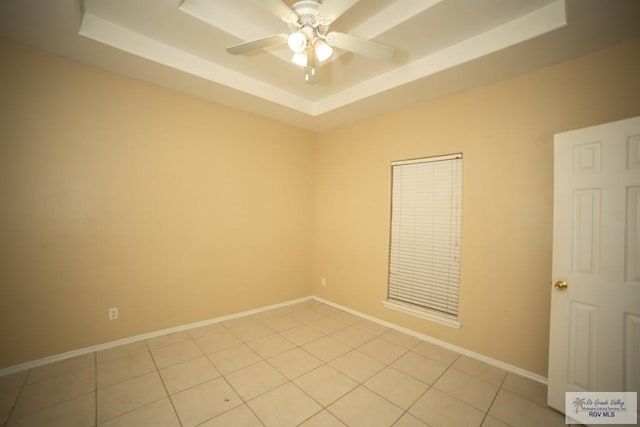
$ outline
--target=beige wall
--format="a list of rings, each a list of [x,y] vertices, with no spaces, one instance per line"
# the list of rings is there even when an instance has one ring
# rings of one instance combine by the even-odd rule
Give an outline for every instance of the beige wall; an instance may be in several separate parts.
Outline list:
[[[640,115],[640,42],[636,41],[554,67],[391,113],[320,135],[316,155],[316,202],[314,236],[314,294],[335,302],[542,375],[547,371],[552,245],[553,136],[558,132]],[[383,308],[380,302],[386,298],[390,209],[390,161],[445,154],[464,152],[463,226],[460,316],[462,327],[457,330]],[[327,277],[327,287],[320,286],[320,277]]]
[[[99,70],[0,40],[0,359],[0,367],[95,344],[310,295],[315,134],[219,106],[158,87],[106,73]],[[108,307],[119,306],[120,320],[107,321]]]
[[[640,41],[613,48],[566,64],[374,118],[319,135],[232,110],[154,86],[121,77],[0,40],[0,292],[0,367],[99,343],[313,294],[540,374],[546,375],[551,265],[553,133],[640,114]],[[389,161],[459,151],[465,154],[461,313],[462,329],[455,330],[385,309],[379,304],[386,296],[389,217]],[[109,323],[106,309],[118,305],[121,319]],[[320,286],[320,277],[327,277],[327,287]]]

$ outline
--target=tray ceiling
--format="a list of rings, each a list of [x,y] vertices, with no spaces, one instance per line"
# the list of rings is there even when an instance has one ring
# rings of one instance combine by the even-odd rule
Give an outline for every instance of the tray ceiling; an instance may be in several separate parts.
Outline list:
[[[576,57],[640,35],[640,2],[633,0],[473,0],[361,0],[331,25],[331,29],[352,34],[395,47],[397,52],[391,62],[378,61],[338,50],[320,69],[321,75],[318,85],[304,83],[304,70],[290,62],[291,54],[286,45],[265,49],[240,56],[229,55],[224,48],[230,45],[288,31],[286,24],[252,0],[4,0],[0,4],[0,35],[127,76],[151,82],[222,104],[316,131],[323,131],[382,112],[507,78]]]

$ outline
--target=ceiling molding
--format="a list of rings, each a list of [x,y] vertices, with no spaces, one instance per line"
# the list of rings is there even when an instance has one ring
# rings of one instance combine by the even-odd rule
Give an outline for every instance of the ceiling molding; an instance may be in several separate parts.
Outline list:
[[[244,17],[230,11],[226,6],[225,1],[197,0],[184,0],[177,9],[191,16],[217,28],[243,41],[259,39],[270,33],[272,29],[266,28],[254,19],[249,21]],[[291,54],[285,51],[274,51],[272,50],[267,52],[290,64]],[[286,29],[284,22],[282,22],[282,31]]]
[[[212,62],[160,42],[85,12],[78,33],[83,36],[140,57],[165,65],[198,77],[258,96],[263,99],[281,104],[298,111],[312,115],[313,111],[313,104],[300,97],[258,80],[218,65]]]
[[[393,88],[462,64],[554,30],[566,25],[565,0],[557,1],[502,25],[382,74],[359,83],[349,88],[316,101],[310,101],[266,83],[150,38],[89,13],[85,11],[79,31],[80,35],[100,42],[135,55],[250,94],[315,117]],[[241,19],[212,2],[200,0],[184,0],[179,9],[227,32],[233,31],[233,35],[244,38],[261,37],[262,33],[254,29],[250,30]],[[412,0],[403,0],[391,5],[368,20],[364,24],[369,34],[382,33],[393,25],[398,25],[441,1],[419,2]],[[388,14],[396,18],[383,25],[380,17]]]
[[[387,5],[387,7],[351,30],[352,33],[361,37],[370,38],[374,38],[400,25],[415,16],[420,14],[442,2],[444,0],[400,0]]]
[[[304,70],[290,62],[291,53],[285,45],[234,56],[226,53],[226,46],[288,31],[287,24],[259,5],[257,0],[4,0],[0,4],[0,36],[135,79],[143,80],[223,105],[267,117],[313,131],[324,131],[413,103],[422,102],[552,65],[640,36],[640,0],[526,0],[360,0],[331,25],[331,30],[344,32],[395,47],[396,55],[391,62],[378,61],[336,49],[332,58],[320,67],[321,78],[317,85],[304,84]],[[296,0],[283,0],[290,6]]]
[[[560,28],[567,24],[564,4],[564,0],[559,0],[547,6],[484,33],[465,40],[454,45],[369,80],[363,82],[351,88],[317,102],[314,106],[315,115],[323,114],[368,97],[460,65],[473,60],[490,54]]]

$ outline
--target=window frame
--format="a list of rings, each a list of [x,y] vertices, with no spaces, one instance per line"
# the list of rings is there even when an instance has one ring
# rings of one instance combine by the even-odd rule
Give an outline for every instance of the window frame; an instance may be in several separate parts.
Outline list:
[[[387,280],[387,298],[382,303],[384,307],[402,312],[442,324],[455,328],[460,328],[461,324],[459,320],[460,282],[462,226],[463,162],[463,153],[456,153],[451,155],[436,156],[391,162],[390,172],[391,172],[389,248],[389,258]],[[457,272],[455,314],[451,314],[440,310],[391,297],[391,283],[393,254],[394,230],[394,167],[424,163],[459,160],[455,167],[459,167],[455,180],[451,182],[451,191],[456,193],[455,208],[449,208],[458,210],[449,215],[452,224],[448,229],[456,227],[457,245]],[[397,293],[398,287],[393,289]],[[451,263],[450,259],[447,264]]]

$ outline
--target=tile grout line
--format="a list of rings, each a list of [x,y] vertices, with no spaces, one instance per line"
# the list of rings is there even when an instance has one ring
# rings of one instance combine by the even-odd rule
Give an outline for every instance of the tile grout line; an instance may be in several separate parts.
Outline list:
[[[388,343],[402,348],[404,352],[389,363],[388,364],[375,358],[364,352],[357,349],[376,339],[382,339],[381,336],[388,331],[378,334],[370,333],[359,328],[355,328],[374,337],[368,340],[356,347],[352,347],[346,343],[338,341],[342,344],[347,346],[351,349],[342,355],[331,360],[333,360],[355,351],[358,350],[358,352],[382,364],[383,368],[375,372],[369,377],[362,381],[358,381],[348,375],[340,370],[330,365],[330,361],[325,361],[320,359],[323,363],[316,367],[293,378],[289,381],[315,402],[320,405],[322,409],[303,421],[300,425],[312,418],[321,412],[326,410],[330,414],[335,417],[342,423],[341,419],[331,412],[328,408],[333,404],[361,386],[402,411],[404,411],[394,423],[395,424],[403,415],[407,411],[387,399],[365,385],[365,382],[374,377],[384,370],[391,367],[391,364],[409,352],[412,347],[403,347],[385,340],[384,341]],[[355,382],[356,386],[334,400],[326,406],[316,400],[303,389],[295,384],[294,380],[324,366],[328,366]],[[354,326],[357,322],[333,332],[332,334]],[[303,348],[302,350],[310,354],[316,359],[318,358]],[[329,338],[331,334],[326,334],[322,331],[319,331]]]
[[[294,344],[293,348],[276,354],[271,357],[275,357],[300,346],[296,343],[281,335],[281,332],[277,331],[265,324],[259,319],[253,318],[257,323],[273,332],[272,334],[266,335],[255,339],[251,341],[244,339],[235,333],[232,328],[222,325],[227,328],[230,333],[240,340],[241,344],[229,348],[237,347],[241,345],[244,345],[257,355],[259,356],[261,360],[243,367],[230,371],[226,373],[222,373],[214,362],[210,359],[208,354],[205,353],[205,356],[220,373],[221,377],[236,394],[242,402],[241,404],[246,406],[260,423],[264,426],[264,423],[251,407],[248,403],[253,400],[286,384],[291,383],[295,386],[292,380],[289,379],[268,362],[269,361],[255,350],[249,343],[275,335],[281,336],[284,339]],[[281,375],[287,379],[287,381],[267,390],[248,400],[241,396],[238,390],[231,384],[226,376],[227,375],[245,368],[257,365],[257,364],[264,362]],[[237,406],[217,415],[210,419],[203,421],[200,425],[231,411],[241,405],[237,405]],[[290,329],[305,325],[303,324],[296,326]],[[223,349],[219,351],[224,351],[227,349]],[[196,342],[201,351],[202,350]]]
[[[322,362],[321,364],[301,374],[294,378],[285,377],[287,381],[254,397],[250,400],[256,399],[263,395],[287,384],[292,384],[295,388],[300,390],[314,402],[318,404],[321,409],[306,419],[301,422],[303,423],[317,415],[322,411],[326,410],[335,417],[332,412],[328,411],[328,407],[360,386],[367,388],[369,390],[364,384],[365,383],[356,381],[356,387],[355,387],[331,402],[331,404],[326,406],[316,400],[303,389],[298,386],[294,381],[296,379],[324,366],[330,366],[330,361],[326,361],[319,359],[307,350],[302,347],[303,345],[308,343],[299,344],[295,342],[290,341],[287,337],[282,335],[282,332],[302,326],[306,326],[319,332],[324,336],[318,339],[326,337],[353,326],[358,322],[351,324],[346,324],[341,328],[336,330],[329,334],[325,333],[325,332],[315,328],[309,324],[316,320],[320,320],[319,318],[308,322],[302,322],[302,324],[291,328],[280,331],[274,330],[258,319],[255,319],[266,327],[270,329],[275,333],[270,335],[278,335],[295,345],[295,347],[276,354],[268,358],[266,358],[257,353],[262,359],[266,363],[277,372],[283,375],[269,360],[270,359],[278,356],[294,349],[300,349],[306,353],[309,354],[316,359]],[[349,347],[349,351],[345,355],[356,350],[360,347],[378,338],[387,331],[380,334],[372,334],[367,331],[364,331],[359,328],[355,328],[372,336],[372,338],[355,347],[352,346],[339,341],[338,342]],[[375,372],[372,376],[367,378],[366,381],[376,375],[381,371],[390,366],[390,364],[386,364],[376,359],[372,358],[372,359],[382,363],[384,367],[379,371]],[[266,336],[250,341],[243,341],[243,343],[253,350],[250,343],[266,337]],[[401,357],[405,354],[409,352],[411,348],[402,347],[405,351],[394,360],[394,361]],[[334,367],[334,369],[352,380],[354,379]],[[358,351],[367,357],[371,357],[371,356],[361,351]],[[251,409],[247,402],[243,400],[250,410]],[[397,344],[384,340],[390,344],[397,345]],[[331,317],[323,314],[323,317],[329,318]],[[261,362],[255,362],[257,363],[247,366],[252,366]],[[378,395],[378,396],[386,401],[383,397]],[[245,368],[240,368],[237,370],[244,369]],[[389,403],[398,406],[391,402]],[[338,417],[337,419],[343,422]],[[378,394],[372,391],[373,393]],[[311,342],[316,340],[312,340]],[[254,415],[258,415],[254,413]]]
[[[383,371],[388,368],[397,369],[392,367],[392,363],[393,363],[411,351],[411,349],[407,349],[402,355],[398,357],[388,364],[387,364],[380,370],[376,372],[361,383],[360,385],[377,396],[393,405],[401,410],[402,412],[399,416],[393,423],[391,426],[396,425],[399,420],[407,413],[408,413],[408,409],[405,409],[392,402],[385,397],[379,394],[377,391],[373,390],[366,386],[365,382],[369,381]],[[409,408],[431,387],[429,385],[423,382],[412,376],[411,377],[420,382],[427,385],[427,390],[420,395],[415,400]],[[405,372],[399,371],[403,373]]]
[[[496,393],[486,411],[478,408],[469,403],[463,401],[459,398],[448,393],[444,391],[434,387],[437,391],[468,406],[469,407],[475,409],[484,413],[482,423],[486,419],[493,404],[504,383],[509,372],[505,371],[505,374],[497,388]],[[486,384],[491,385],[491,383],[476,376],[465,372],[458,369],[453,366],[456,361],[465,355],[460,354],[450,365],[441,376],[451,369],[463,374],[467,375],[473,378]]]
[[[97,391],[98,387],[97,380],[97,370],[98,366],[97,359],[97,352],[94,352],[93,356],[94,370],[95,368],[94,375],[95,383],[94,390],[96,402],[96,407],[95,412],[96,422],[97,424],[98,401],[97,403]],[[159,373],[159,369],[156,362],[152,352],[151,349],[145,339],[145,346],[147,350],[146,350],[149,354],[151,357],[155,367],[155,371],[160,377],[168,397],[170,397],[170,396],[162,378]],[[111,385],[119,384],[126,381],[131,379],[140,377],[140,376],[148,374],[149,373],[145,373],[119,382]],[[23,384],[21,390],[25,387],[26,387],[26,382],[27,384],[29,374],[28,373],[23,381]],[[189,340],[194,341],[189,335],[188,338],[184,340],[180,341],[181,342],[185,342]],[[176,343],[171,343],[173,344],[167,344],[159,347],[157,348],[162,348]],[[210,363],[212,361],[208,358],[206,353],[203,352],[203,357],[207,357]],[[129,356],[124,356],[113,360],[124,359],[128,357]],[[156,402],[154,401],[155,402],[150,402],[145,405],[141,406],[146,406],[150,404]],[[247,345],[249,343],[245,341],[244,341],[240,341]],[[275,333],[270,335],[275,335],[280,333],[274,331],[274,332]],[[52,378],[55,378],[63,375],[62,373],[61,375],[57,375]],[[198,348],[202,351],[197,344],[197,343],[194,342]],[[16,397],[16,401],[17,403],[19,397],[20,396]],[[266,361],[267,360],[261,357],[263,356],[260,356],[262,359]],[[170,366],[174,366],[180,363],[176,363],[176,364]],[[127,411],[122,414],[129,412],[131,412],[132,411]],[[221,374],[222,377],[225,374]],[[173,406],[173,401],[171,401],[171,402]],[[121,413],[117,416],[122,415]],[[174,407],[174,412],[175,410],[175,405]]]
[[[94,352],[94,354],[93,358],[95,369],[96,369],[94,374],[96,377],[95,394],[96,392],[96,423],[97,421],[97,364],[97,352]],[[159,375],[159,369],[155,360],[153,357],[152,349],[150,348],[148,344],[145,339],[145,346],[147,350],[146,350],[150,355],[151,356],[154,363],[155,369],[155,373],[156,371]],[[135,378],[137,378],[143,375],[145,375],[148,373],[145,373],[122,381],[117,383],[116,384],[119,384],[128,380]],[[299,348],[303,351],[308,352],[306,349],[302,348],[302,345],[299,345],[295,343],[292,343],[296,346],[293,348]],[[194,341],[192,337],[188,336],[187,339],[180,341],[179,343],[189,341],[189,340]],[[247,341],[241,340],[242,343],[250,348],[249,343],[253,341]],[[271,366],[275,369],[267,360],[267,359],[259,355],[263,361],[267,362]],[[177,344],[177,343],[170,343],[172,344],[167,344],[156,348],[162,348],[170,345]],[[321,331],[317,331],[319,332],[325,337],[330,336],[328,335]],[[274,331],[274,333],[269,335],[280,335],[280,332]],[[207,354],[203,352],[203,357],[207,357],[207,358],[211,363],[211,360],[209,359]],[[113,360],[124,359],[128,357],[129,356],[124,356]],[[166,386],[163,381],[164,386],[168,396],[169,396],[168,389],[167,391]],[[357,348],[350,347],[352,352],[354,350]],[[322,361],[324,365],[325,363],[327,366],[329,362],[326,362]],[[176,364],[170,366],[174,366],[180,363],[176,363]],[[154,402],[151,402],[146,404],[148,405],[149,404]],[[124,413],[130,412],[132,411],[127,411]],[[199,347],[197,343],[193,342],[198,346]],[[281,354],[285,352],[282,352],[278,354]],[[224,374],[220,375],[224,377]],[[289,380],[290,383],[293,380]],[[257,398],[259,396],[257,396],[253,398]],[[27,382],[26,378],[24,381]],[[313,329],[315,328],[311,327],[309,327]],[[147,405],[142,405],[142,406],[146,406]],[[286,337],[282,338],[286,339]],[[174,406],[174,410],[175,412],[175,408]],[[345,326],[348,327],[349,325]],[[276,355],[272,356],[275,357]],[[311,355],[314,357],[316,356]],[[268,392],[267,390],[265,393]],[[276,371],[278,371],[277,368]],[[257,340],[252,340],[255,341]],[[184,362],[179,362],[182,363]],[[258,363],[260,362],[255,362]],[[238,368],[241,369],[243,368]],[[162,376],[161,379],[162,381]]]
[[[409,408],[430,388],[430,385],[425,383],[422,381],[393,367],[392,364],[410,352],[415,345],[410,348],[402,347],[406,350],[401,355],[391,361],[390,363],[386,364],[384,368],[378,371],[368,378],[361,383],[360,385],[384,400],[399,408],[402,412],[399,417],[395,420],[391,426],[396,425],[401,418],[407,413]],[[405,409],[392,402],[385,397],[381,395],[376,391],[366,386],[365,382],[367,382],[379,374],[386,369],[390,368],[396,370],[412,378],[419,382],[428,386],[426,390],[415,399],[409,407],[408,409]]]
[[[386,337],[383,336],[394,329],[387,328],[387,330],[372,332],[363,322],[370,321],[364,318],[351,323],[335,318],[336,313],[327,314],[315,309],[318,307],[302,307],[300,310],[314,310],[322,316],[312,320],[301,321],[289,315],[299,310],[295,310],[278,314],[301,323],[298,325],[289,327],[281,330],[277,330],[267,325],[264,321],[272,317],[262,319],[256,318],[252,315],[247,315],[248,320],[269,330],[269,334],[255,338],[250,330],[244,331],[243,336],[249,336],[251,339],[243,338],[222,321],[220,325],[233,336],[239,340],[238,344],[207,354],[188,330],[175,333],[185,333],[185,338],[175,343],[164,344],[153,349],[149,346],[148,340],[144,340],[145,351],[150,355],[153,362],[154,370],[127,379],[110,385],[118,384],[154,372],[159,376],[179,424],[183,425],[157,363],[153,354],[153,350],[164,348],[168,346],[191,342],[202,353],[197,357],[173,363],[164,368],[175,366],[203,357],[217,369],[217,366],[210,357],[214,353],[221,352],[237,346],[244,345],[259,357],[259,361],[225,373],[218,371],[221,377],[225,382],[240,398],[242,403],[197,424],[205,423],[237,408],[244,404],[263,426],[264,423],[247,403],[288,384],[293,386],[314,402],[319,405],[320,409],[301,422],[304,423],[324,411],[342,422],[344,421],[328,410],[329,407],[361,386],[368,391],[401,410],[401,414],[391,425],[395,425],[407,414],[413,416],[409,411],[431,388],[439,390],[434,386],[444,375],[452,369],[458,372],[464,373],[488,384],[492,383],[475,375],[466,373],[453,366],[464,355],[458,352],[454,359],[448,363],[446,369],[434,380],[432,384],[428,384],[408,373],[399,371],[427,386],[426,390],[408,405],[406,410],[368,387],[365,383],[389,368],[398,369],[392,366],[396,361],[410,353],[416,354],[444,365],[445,363],[427,354],[422,353],[414,350],[425,340],[420,340],[408,346],[397,344],[391,340],[392,336]],[[356,385],[351,389],[330,402],[326,406],[316,400],[306,391],[296,384],[295,380],[314,371],[323,367],[330,367],[353,381],[353,378],[329,364],[333,361],[350,353],[355,350],[382,365],[380,369],[361,381],[355,380]],[[274,370],[284,377],[285,382],[277,385],[247,400],[241,397],[227,379],[227,375],[237,371],[257,364],[265,361],[267,366]],[[318,360],[320,364],[294,377],[290,378],[274,366],[270,360],[292,350],[300,350]],[[334,340],[349,349],[344,353],[326,360],[317,357],[312,350],[308,350],[303,346],[324,339]],[[375,340],[403,349],[402,353],[388,362],[379,359],[362,350],[362,348]],[[256,351],[250,344],[269,337],[278,337],[294,346],[266,357]],[[301,327],[305,327],[317,332],[320,336],[308,341],[304,339],[293,341],[283,334],[289,331]],[[94,420],[97,427],[99,406],[98,397],[98,352],[94,351],[92,357],[95,384],[93,391],[95,402]],[[29,369],[22,381],[18,392],[5,422],[9,424],[9,419],[13,417],[18,403],[27,388],[29,379],[32,375],[33,370]],[[342,327],[329,333],[311,326],[311,323],[325,319],[331,319],[340,323]],[[358,339],[359,335],[355,334],[355,340],[358,344],[354,347],[353,341],[349,339],[351,335],[343,336],[351,345],[333,337],[335,334],[350,328],[365,335],[367,339],[362,342]],[[503,376],[497,388],[495,395],[483,415],[482,422],[485,422],[491,409],[494,405],[498,395],[502,390],[509,391],[504,388],[509,371],[505,371]],[[165,397],[161,398],[129,410],[110,418],[112,419],[155,403]],[[474,409],[478,408],[448,393],[441,392],[449,397]],[[546,408],[537,402],[518,393],[513,394],[542,408]],[[69,373],[64,373],[33,383],[36,384],[54,378],[60,377]],[[117,357],[109,362],[130,357],[126,355]],[[181,392],[201,385],[201,383],[179,391]],[[389,348],[391,354],[398,350]],[[214,332],[200,336],[202,337],[214,334]],[[46,407],[54,406],[64,402],[60,402]],[[367,351],[374,351],[376,347],[372,348]],[[404,340],[405,345],[411,343]],[[42,408],[32,412],[40,411]],[[213,379],[203,382],[212,381]],[[73,397],[65,400],[73,399]]]
[[[161,380],[164,384],[151,354],[148,348],[147,348],[155,368],[154,371],[150,371],[135,375],[126,379],[102,387],[103,389],[122,384],[128,381],[136,379],[155,372],[159,375]],[[165,398],[171,397],[167,394],[167,396],[146,403],[138,407],[127,410],[119,414],[109,418],[103,421],[109,421],[126,414],[130,413],[158,402]],[[122,360],[131,356],[129,355],[117,358],[104,363],[110,363],[114,361]],[[98,389],[96,383],[96,420],[97,418],[98,405],[97,402],[97,393]],[[177,421],[182,425],[180,420],[176,413]],[[134,355],[141,354],[145,352],[139,352]],[[166,385],[165,390],[166,392]],[[175,413],[175,407],[174,410]]]
[[[316,319],[308,322],[303,322],[299,321],[302,324],[280,331],[274,330],[259,319],[254,319],[274,333],[251,341],[246,341],[235,334],[233,334],[262,359],[257,362],[229,372],[225,374],[221,373],[221,375],[243,402],[259,421],[260,423],[264,425],[264,423],[251,407],[248,401],[252,401],[270,392],[287,384],[290,384],[307,396],[314,402],[319,405],[320,410],[304,420],[298,425],[302,424],[328,408],[321,403],[317,401],[293,381],[303,375],[330,363],[318,358],[301,346],[309,342],[299,344],[282,335],[282,332],[304,326],[308,327],[324,335],[320,339],[330,336],[324,332],[310,326],[307,324],[320,319]],[[257,364],[264,362],[270,367],[284,377],[287,381],[274,387],[264,391],[248,400],[245,400],[231,384],[226,377],[226,375]],[[308,371],[301,374],[294,378],[289,378],[277,369],[269,360],[294,349],[299,349],[310,355],[323,363]],[[251,347],[250,343],[273,335],[277,335],[294,344],[293,348],[275,354],[268,358],[264,357],[258,353]],[[340,330],[345,329],[351,325],[346,325],[345,328],[341,328]],[[230,332],[233,333],[233,328],[229,328]],[[298,320],[290,316],[287,316],[297,321]],[[355,349],[349,346],[352,352]],[[230,412],[233,408],[225,412]],[[215,418],[223,414],[218,414]],[[325,317],[329,316],[321,315]]]
[[[203,423],[216,418],[244,404],[251,412],[260,423],[264,426],[265,424],[248,404],[248,402],[245,398],[241,396],[238,390],[236,390],[230,382],[221,371],[221,377],[231,389],[240,399],[242,403],[230,409],[215,416],[210,419],[203,421]],[[252,366],[261,362],[257,362],[254,364],[248,366]],[[215,366],[215,363],[211,362],[214,366]],[[234,370],[230,372],[235,372]],[[242,369],[244,368],[239,368]],[[255,398],[258,396],[254,397]]]
[[[33,368],[31,368],[26,371],[18,371],[13,374],[18,374],[23,372],[27,372],[27,383],[24,385],[31,385],[31,386],[39,384],[43,382],[53,380],[76,372],[85,369],[91,368],[91,366],[84,366],[75,368],[68,371],[64,371],[60,373],[57,373],[39,380],[29,383],[28,378],[30,377],[33,370],[56,364],[74,359],[75,358],[71,358],[60,361],[54,362],[48,365],[44,365]],[[95,352],[91,352],[77,357],[85,357],[94,353]]]
[[[23,393],[27,385],[27,381],[29,376],[31,373],[31,369],[29,369],[26,374],[23,380],[15,399],[7,416],[5,423],[8,426],[19,400]]]
[[[84,367],[78,368],[64,373],[55,375],[29,384],[28,379],[31,374],[32,369],[29,369],[13,405],[6,421],[8,426],[9,421],[9,417],[11,417],[19,400],[22,396],[25,389],[29,386],[36,386],[44,382],[57,379],[67,375],[71,375],[79,371],[91,368],[89,365]],[[42,406],[15,417],[15,419],[21,419],[51,408],[58,406],[75,399],[85,396],[93,393],[97,409],[97,384],[94,384],[94,388],[87,392],[70,396],[62,400]],[[94,366],[94,379],[95,381],[96,369]]]
[[[97,427],[98,425],[98,369],[97,356],[97,352],[94,352],[94,365],[95,369],[94,376],[95,386],[94,393],[94,401],[95,405],[94,410],[94,425]]]
[[[368,354],[358,349],[372,340],[366,342],[352,350],[357,350],[361,353],[383,364],[384,367],[363,381],[358,383],[358,384],[387,402],[400,409],[402,412],[398,418],[394,421],[392,425],[396,425],[403,416],[407,414],[414,416],[409,413],[409,409],[443,376],[451,367],[460,355],[457,356],[438,377],[434,380],[433,384],[429,384],[410,374],[399,370],[392,366],[394,362],[411,352],[439,363],[441,362],[430,357],[413,351],[413,350],[420,342],[414,344],[409,347],[404,347],[387,340],[381,337],[387,332],[377,335],[374,339],[379,338],[390,344],[403,348],[405,351],[389,363],[386,363],[372,357]],[[376,391],[368,387],[365,383],[376,376],[381,372],[389,368],[394,369],[427,386],[427,389],[416,398],[407,409],[405,409],[392,402],[385,397],[381,395]],[[356,387],[337,399],[336,401],[342,398],[347,394],[351,393]]]
[[[290,384],[312,400],[314,402],[320,406],[320,410],[314,413],[296,425],[299,426],[303,424],[323,411],[328,409],[320,402],[319,402],[303,389],[294,382],[294,380],[307,374],[308,373],[320,368],[325,365],[328,365],[328,362],[324,362],[324,360],[318,358],[305,349],[300,345],[295,342],[296,346],[292,350],[298,348],[310,355],[316,359],[322,362],[320,365],[313,368],[293,378],[289,378],[281,372],[266,359],[263,359],[267,364],[286,378],[287,378],[287,382],[284,383],[251,399],[251,401],[269,392],[285,385]],[[272,358],[280,354],[285,354],[290,349],[285,351],[271,357]],[[322,331],[319,331],[326,337]],[[254,413],[259,420],[260,418]],[[306,326],[311,327],[305,324],[303,324]]]
[[[354,388],[348,391],[334,400],[329,404],[325,406],[310,395],[302,388],[297,385],[294,380],[323,367],[326,366],[330,367],[351,380],[355,380],[330,364],[331,360],[335,360],[336,358],[341,357],[354,351],[372,341],[376,339],[382,339],[381,336],[388,331],[380,333],[371,333],[370,331],[355,327],[358,322],[351,324],[345,324],[344,327],[338,329],[328,334],[326,332],[313,327],[309,324],[322,318],[306,322],[302,322],[304,326],[306,326],[319,332],[325,337],[329,337],[333,334],[347,329],[353,327],[357,330],[372,336],[372,338],[355,347],[338,340],[337,341],[351,349],[342,355],[328,361],[321,360],[307,350],[302,347],[303,344],[294,343],[296,347],[318,360],[322,362],[321,364],[301,374],[294,378],[292,378],[285,384],[290,383],[295,387],[300,390],[312,400],[320,406],[320,410],[301,422],[299,425],[303,424],[307,421],[325,410],[330,414],[338,419],[342,424],[342,420],[339,418],[328,409],[331,405],[361,386],[382,398],[383,400],[388,401],[387,399],[367,387],[364,383],[378,374],[385,369],[392,365],[387,364],[372,357],[368,354],[361,351],[358,352],[383,364],[383,368],[381,370],[374,373],[362,382],[355,381],[356,385]],[[403,348],[404,352],[393,360],[391,363],[409,352],[412,348],[397,346]],[[270,363],[265,357],[264,361],[268,363],[274,369],[278,372],[278,369]],[[320,313],[324,318],[328,318],[335,320],[331,316]],[[291,350],[286,350],[271,357],[272,358]],[[392,402],[388,402],[401,410],[404,410]],[[285,330],[278,332],[277,330],[275,334],[282,335],[281,332],[287,331]],[[385,340],[384,341],[393,345],[398,345]],[[362,320],[366,322],[366,319]],[[258,397],[257,395],[254,399]],[[309,342],[315,341],[313,340]],[[285,385],[283,384],[279,386]]]
[[[371,321],[387,327],[391,329],[419,339],[419,340],[430,343],[465,356],[487,364],[507,372],[547,385],[547,379],[537,374],[507,363],[445,341],[437,339],[426,334],[386,321],[351,308],[317,296],[312,296],[314,300],[338,309],[350,315]]]
[[[416,398],[408,409],[406,409],[400,417],[396,420],[392,426],[396,424],[404,415],[408,414],[413,417],[417,419],[426,424],[423,420],[414,415],[409,412],[412,407],[432,388],[436,390],[434,386],[437,381],[451,368],[460,355],[458,355],[447,367],[431,384],[422,383],[428,385],[427,389]],[[442,363],[427,356],[421,355],[431,360]],[[412,376],[412,375],[406,374],[421,382],[418,378]],[[416,347],[419,344],[415,344],[409,351]],[[461,402],[459,399],[455,398],[457,400]],[[417,354],[421,353],[413,352]]]
[[[482,423],[484,423],[486,419],[489,415],[489,413],[494,404],[496,400],[498,395],[502,389],[508,375],[508,374],[509,373],[505,374],[492,400],[490,405],[489,405],[484,417],[483,418]],[[499,421],[504,422],[502,423],[508,424],[502,420],[499,419]]]
[[[313,300],[312,296],[308,296],[285,301],[231,314],[227,314],[199,321],[144,333],[90,346],[72,350],[62,353],[56,354],[6,367],[0,368],[0,377],[22,372],[81,356],[85,356],[91,353],[114,348],[134,343],[182,332],[194,328],[227,322],[272,310],[277,310],[304,303]]]
[[[156,372],[161,381],[164,388],[167,396],[166,396],[170,403],[172,407],[173,411],[180,426],[182,427],[183,425],[182,421],[178,413],[164,380],[161,374],[154,356],[152,351],[148,344],[147,340],[145,340],[145,344],[154,365],[156,369]],[[190,340],[191,338],[187,333],[187,337],[188,335]],[[156,401],[148,403],[154,403]],[[161,348],[163,347],[158,347]]]
[[[239,392],[233,385],[226,376],[227,375],[232,373],[249,367],[254,366],[262,362],[268,363],[264,357],[252,349],[248,342],[243,340],[239,337],[235,335],[231,329],[228,330],[237,338],[243,343],[239,345],[245,345],[255,353],[260,356],[261,360],[257,362],[248,365],[241,368],[235,369],[224,374],[209,357],[206,353],[205,356],[211,363],[220,373],[220,378],[222,378],[236,395],[240,398],[241,404],[234,407],[200,423],[202,424],[218,417],[229,412],[242,405],[246,406],[256,419],[264,426],[264,422],[260,419],[251,406],[249,406],[249,401],[257,398],[287,383],[280,384],[271,389],[267,390],[260,394],[248,400],[241,396]],[[270,335],[266,336],[257,339],[265,338]],[[272,335],[277,334],[277,332],[273,334]],[[192,388],[198,385],[191,387]],[[266,325],[263,326],[267,327]]]

